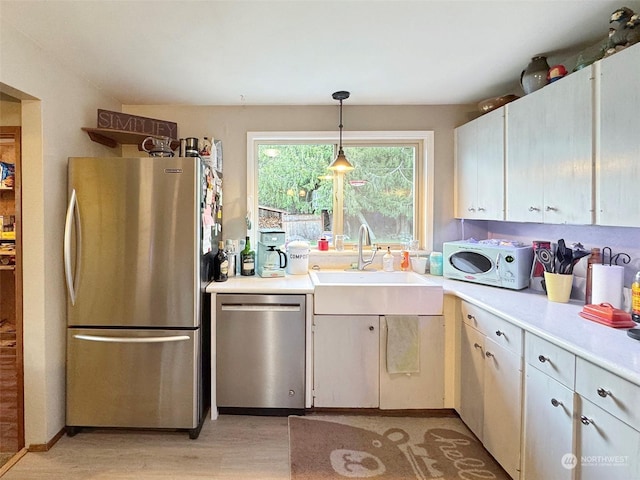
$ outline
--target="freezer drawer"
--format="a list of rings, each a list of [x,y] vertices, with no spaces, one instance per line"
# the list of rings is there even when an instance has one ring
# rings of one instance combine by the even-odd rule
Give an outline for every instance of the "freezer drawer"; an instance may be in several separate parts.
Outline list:
[[[304,409],[305,363],[305,295],[232,295],[218,294],[216,309],[216,391],[217,405],[223,412],[226,407],[252,409]]]
[[[202,415],[200,373],[200,329],[188,330],[86,329],[69,328],[67,335],[67,399],[66,422],[68,426],[165,428],[195,429]]]

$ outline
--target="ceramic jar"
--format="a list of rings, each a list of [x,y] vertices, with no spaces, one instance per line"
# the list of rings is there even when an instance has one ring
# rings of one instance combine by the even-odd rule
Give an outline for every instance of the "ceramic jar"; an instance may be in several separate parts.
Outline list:
[[[542,56],[535,56],[528,65],[521,75],[521,85],[525,93],[528,94],[543,87],[549,83],[547,76],[550,67],[549,66],[546,57]]]

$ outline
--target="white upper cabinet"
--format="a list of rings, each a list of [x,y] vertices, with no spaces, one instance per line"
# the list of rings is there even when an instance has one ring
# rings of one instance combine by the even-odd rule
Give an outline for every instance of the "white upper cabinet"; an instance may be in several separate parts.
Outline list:
[[[596,155],[596,176],[597,180],[596,199],[596,223],[602,225],[640,227],[640,210],[633,199],[640,183],[640,46],[639,43],[599,62],[596,67],[600,69],[600,86],[599,93],[600,113],[599,117],[600,141],[599,154]]]
[[[591,224],[593,220],[593,133],[592,69],[588,67],[572,74],[506,106],[507,129],[506,180],[506,220],[510,221],[561,224]]]
[[[455,214],[457,218],[494,220],[504,220],[504,116],[505,108],[501,107],[457,128],[455,132],[456,142],[455,171],[456,184],[455,205]]]

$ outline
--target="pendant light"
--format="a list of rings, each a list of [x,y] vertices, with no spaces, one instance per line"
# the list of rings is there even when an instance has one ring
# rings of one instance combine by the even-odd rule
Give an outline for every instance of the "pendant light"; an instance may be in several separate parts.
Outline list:
[[[328,168],[335,171],[342,172],[350,171],[354,169],[353,165],[347,160],[342,147],[342,130],[343,126],[342,121],[342,101],[350,97],[350,92],[346,91],[338,91],[332,94],[332,99],[340,101],[340,105],[339,142],[339,149],[338,154]]]

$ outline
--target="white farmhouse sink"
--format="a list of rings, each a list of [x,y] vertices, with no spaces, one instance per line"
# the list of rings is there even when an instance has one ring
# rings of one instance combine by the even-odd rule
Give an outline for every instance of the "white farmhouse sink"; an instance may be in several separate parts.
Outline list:
[[[421,315],[441,315],[443,307],[443,287],[414,272],[355,271],[310,271],[310,276],[314,286],[314,314],[398,314]]]

